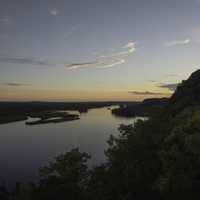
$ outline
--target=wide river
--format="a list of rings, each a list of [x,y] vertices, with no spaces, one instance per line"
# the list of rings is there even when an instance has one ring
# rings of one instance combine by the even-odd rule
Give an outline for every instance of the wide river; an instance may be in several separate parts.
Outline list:
[[[9,185],[17,181],[26,182],[36,180],[38,176],[38,169],[46,164],[59,154],[68,151],[73,148],[78,147],[82,151],[89,153],[92,157],[89,165],[95,165],[105,161],[104,150],[108,147],[106,142],[108,139],[110,134],[116,135],[120,134],[117,129],[120,123],[127,124],[134,123],[135,119],[131,119],[117,118],[113,116],[108,108],[89,109],[89,113],[81,114],[80,120],[68,122],[64,122],[55,124],[46,124],[31,126],[27,126],[24,121],[0,125],[0,181],[5,180]]]

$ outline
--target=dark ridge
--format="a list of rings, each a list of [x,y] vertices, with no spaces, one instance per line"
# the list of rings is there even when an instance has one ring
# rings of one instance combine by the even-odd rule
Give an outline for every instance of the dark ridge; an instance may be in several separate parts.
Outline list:
[[[164,108],[165,107],[167,106],[169,99],[167,98],[153,98],[149,99],[145,99],[143,102],[135,104],[122,106],[118,108],[113,109],[112,112],[115,116],[124,117],[128,117],[126,118],[138,116],[147,117],[154,116],[160,114]]]
[[[168,106],[166,108],[168,114],[175,115],[179,113],[187,107],[192,106],[200,105],[200,70],[198,70],[191,74],[191,76],[186,81],[182,81],[182,82],[177,88],[175,92],[170,99],[169,102]]]

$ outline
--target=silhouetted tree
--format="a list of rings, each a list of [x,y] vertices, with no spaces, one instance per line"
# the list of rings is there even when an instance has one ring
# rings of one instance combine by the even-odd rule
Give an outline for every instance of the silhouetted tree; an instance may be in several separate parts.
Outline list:
[[[58,200],[66,199],[73,200],[78,199],[82,200],[86,199],[85,188],[87,185],[88,177],[89,173],[87,167],[87,162],[90,157],[87,153],[80,153],[78,149],[72,149],[71,151],[56,157],[54,162],[50,162],[48,166],[42,168],[40,171],[41,181],[40,179],[39,185],[34,195],[34,199],[39,199],[44,200],[46,199],[51,200],[60,199]]]

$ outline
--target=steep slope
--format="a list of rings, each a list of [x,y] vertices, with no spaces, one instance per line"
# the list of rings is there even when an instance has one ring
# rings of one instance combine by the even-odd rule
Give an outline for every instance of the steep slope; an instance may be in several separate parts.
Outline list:
[[[198,70],[191,74],[191,76],[187,80],[182,82],[177,88],[175,92],[170,99],[167,107],[168,113],[172,114],[173,116],[178,114],[179,113],[187,107],[200,105],[200,70]]]

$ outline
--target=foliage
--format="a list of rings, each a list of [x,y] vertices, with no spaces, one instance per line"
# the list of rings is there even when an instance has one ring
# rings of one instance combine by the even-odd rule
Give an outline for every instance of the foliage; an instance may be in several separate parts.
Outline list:
[[[71,151],[56,157],[54,162],[50,162],[48,166],[44,167],[40,170],[40,175],[41,179],[37,188],[34,193],[34,199],[43,199],[41,200],[49,199],[47,200],[54,199],[60,199],[58,200],[67,199],[79,199],[83,200],[86,199],[85,188],[87,184],[89,173],[87,165],[87,162],[90,157],[87,153],[80,153],[78,149],[72,149]]]

